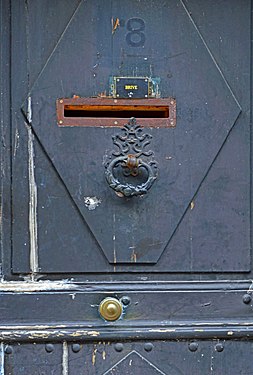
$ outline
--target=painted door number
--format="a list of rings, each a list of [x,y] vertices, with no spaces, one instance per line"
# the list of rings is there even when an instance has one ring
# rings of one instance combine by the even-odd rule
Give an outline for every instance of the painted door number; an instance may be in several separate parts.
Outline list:
[[[143,19],[134,17],[127,20],[126,25],[128,32],[126,35],[126,43],[132,47],[143,47],[145,43],[146,37],[144,32],[145,30],[145,22]]]

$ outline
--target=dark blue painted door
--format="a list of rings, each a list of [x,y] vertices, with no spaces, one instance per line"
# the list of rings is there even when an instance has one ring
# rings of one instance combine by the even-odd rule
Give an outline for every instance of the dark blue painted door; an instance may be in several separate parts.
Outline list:
[[[5,349],[5,368],[7,374],[207,374],[253,374],[248,358],[253,349],[249,340],[253,333],[251,295],[252,290],[251,221],[251,145],[252,5],[250,0],[204,0],[110,0],[104,1],[22,0],[1,2],[4,47],[3,51],[2,84],[6,93],[1,99],[3,104],[2,136],[3,196],[3,284],[0,291],[3,298],[1,339],[9,345]],[[147,193],[131,197],[116,193],[107,185],[105,164],[119,140],[121,112],[113,108],[119,105],[120,91],[113,91],[111,82],[117,82],[117,77],[134,91],[136,82],[142,82],[143,97],[124,99],[126,103],[137,100],[133,114],[150,143],[146,150],[152,150],[158,169],[157,178]],[[103,122],[101,115],[105,109],[97,109],[97,124],[87,127],[76,111],[76,124],[66,125],[57,119],[57,100],[79,99],[109,100],[115,115]],[[166,97],[176,105],[173,126],[161,126],[153,111],[149,127],[148,116],[138,118],[137,107],[143,98],[151,105]],[[118,320],[108,322],[99,315],[99,303],[109,297],[118,300],[123,312]],[[119,177],[136,184],[140,176],[122,177],[119,171]],[[152,82],[157,92],[146,91],[146,81]],[[127,147],[123,138],[121,148]],[[5,157],[7,147],[10,158]]]

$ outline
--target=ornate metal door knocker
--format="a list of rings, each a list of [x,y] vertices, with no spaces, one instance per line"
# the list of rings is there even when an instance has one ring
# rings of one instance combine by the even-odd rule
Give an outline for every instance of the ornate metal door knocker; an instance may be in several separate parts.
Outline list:
[[[153,158],[154,152],[150,150],[146,150],[146,148],[150,143],[152,136],[146,133],[143,134],[143,129],[136,122],[136,120],[133,116],[129,121],[121,130],[121,134],[118,134],[112,137],[113,142],[119,149],[112,151],[110,155],[106,155],[104,161],[106,182],[108,182],[109,186],[119,194],[128,197],[136,196],[146,194],[153,184],[157,177],[158,173],[157,163]],[[122,169],[122,175],[126,177],[134,177],[138,179],[142,173],[145,177],[145,181],[136,185],[129,182],[121,182],[118,177],[115,176],[115,171],[119,165]]]

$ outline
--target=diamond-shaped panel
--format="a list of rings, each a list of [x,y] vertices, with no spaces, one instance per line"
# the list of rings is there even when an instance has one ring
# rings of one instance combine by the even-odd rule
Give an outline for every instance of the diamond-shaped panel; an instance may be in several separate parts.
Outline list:
[[[139,263],[148,264],[156,263],[167,245],[185,213],[191,201],[224,143],[240,112],[240,107],[183,3],[163,2],[153,5],[155,12],[149,7],[140,7],[139,2],[134,2],[134,9],[145,22],[146,39],[144,48],[140,50],[126,45],[124,25],[114,35],[111,31],[111,12],[105,5],[103,20],[99,18],[101,11],[96,2],[83,2],[55,49],[31,90],[32,112],[32,126],[44,148],[67,187],[77,206],[88,224],[110,263],[119,264]],[[105,181],[103,162],[104,154],[112,148],[111,137],[119,129],[107,128],[57,128],[55,102],[61,96],[69,97],[73,94],[88,96],[97,95],[99,86],[106,87],[109,76],[117,71],[122,48],[126,48],[129,54],[135,53],[137,64],[140,56],[147,56],[150,64],[154,64],[157,76],[161,77],[162,96],[176,96],[178,106],[177,125],[176,129],[149,129],[153,136],[153,147],[159,166],[159,178],[146,196],[127,199],[118,197],[108,187]],[[127,13],[128,2],[118,1],[113,3],[115,13],[121,20]],[[89,197],[95,197],[101,203],[93,210],[89,210],[85,204]],[[165,85],[168,67],[173,71],[173,78],[171,85]],[[112,72],[112,51],[115,70]]]
[[[159,375],[157,374],[167,375],[159,369],[153,364],[145,358],[135,351],[132,351],[131,353],[126,356],[116,364],[110,369],[103,374],[104,375],[123,375],[121,374],[130,375],[135,375],[138,368],[138,373],[148,375]]]

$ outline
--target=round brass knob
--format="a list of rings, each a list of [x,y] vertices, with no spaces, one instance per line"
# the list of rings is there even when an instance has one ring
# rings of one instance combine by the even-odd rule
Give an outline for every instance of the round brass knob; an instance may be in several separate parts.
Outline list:
[[[99,308],[99,312],[100,314],[105,320],[110,321],[114,321],[120,318],[121,315],[123,310],[121,302],[115,298],[111,297],[107,297],[100,303]]]

